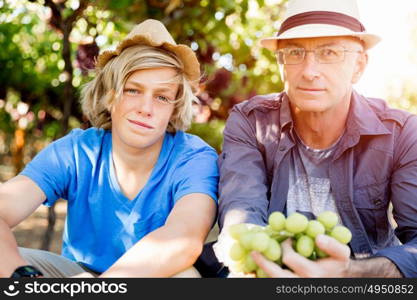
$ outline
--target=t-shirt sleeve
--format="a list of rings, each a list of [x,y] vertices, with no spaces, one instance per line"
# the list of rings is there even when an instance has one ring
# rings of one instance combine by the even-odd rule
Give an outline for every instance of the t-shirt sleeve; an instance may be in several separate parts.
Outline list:
[[[31,162],[29,162],[20,174],[28,177],[36,183],[43,191],[47,198],[43,204],[47,206],[52,206],[59,198],[68,199],[68,189],[71,179],[74,175],[74,153],[72,133],[71,133],[64,137],[51,143],[34,157]]]
[[[188,155],[179,163],[174,173],[174,196],[173,198],[175,203],[185,195],[193,193],[203,193],[208,195],[217,202],[218,196],[218,182],[219,176],[217,164],[217,153],[211,148],[208,147]]]

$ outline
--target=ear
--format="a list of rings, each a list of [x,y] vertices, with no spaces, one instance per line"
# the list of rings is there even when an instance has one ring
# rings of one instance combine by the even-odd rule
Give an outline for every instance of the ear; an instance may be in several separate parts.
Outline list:
[[[114,90],[115,89],[112,89],[108,91],[103,100],[105,102],[103,103],[108,112],[111,114],[114,107],[114,103],[116,100],[115,98],[116,94]]]
[[[278,63],[278,59],[277,58],[276,62],[278,66],[279,74],[280,77],[282,82],[286,81],[285,80],[285,66]]]
[[[366,51],[365,51],[361,53],[360,53],[357,58],[356,60],[354,72],[352,78],[352,84],[354,84],[358,82],[362,76],[362,75],[364,72],[368,63],[368,55]]]

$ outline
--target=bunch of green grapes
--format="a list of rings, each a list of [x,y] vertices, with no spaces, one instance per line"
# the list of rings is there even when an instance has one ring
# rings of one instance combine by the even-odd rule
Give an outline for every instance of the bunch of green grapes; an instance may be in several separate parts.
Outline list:
[[[255,273],[257,277],[267,277],[264,271],[256,265],[250,254],[253,250],[261,253],[268,259],[282,266],[282,251],[280,243],[289,238],[293,238],[293,248],[301,255],[313,260],[327,256],[315,243],[316,236],[320,234],[325,234],[334,238],[344,244],[348,244],[352,237],[350,230],[344,226],[338,225],[338,216],[334,213],[330,211],[325,211],[318,216],[316,220],[309,220],[303,215],[299,213],[294,213],[286,218],[281,212],[275,212],[270,215],[268,221],[268,225],[264,227],[255,225],[243,224],[238,224],[230,226],[229,231],[230,235],[235,241],[230,250],[230,257],[234,263],[228,267],[234,273]]]

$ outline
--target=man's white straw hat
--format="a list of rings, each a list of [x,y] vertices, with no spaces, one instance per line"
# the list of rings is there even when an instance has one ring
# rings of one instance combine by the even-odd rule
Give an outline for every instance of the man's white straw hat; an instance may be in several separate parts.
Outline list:
[[[367,32],[360,20],[358,7],[356,0],[289,0],[283,22],[276,36],[267,38],[261,40],[261,46],[273,51],[276,50],[278,40],[286,39],[339,36],[351,36],[356,37],[363,41],[366,50],[376,45],[382,39],[378,36]]]

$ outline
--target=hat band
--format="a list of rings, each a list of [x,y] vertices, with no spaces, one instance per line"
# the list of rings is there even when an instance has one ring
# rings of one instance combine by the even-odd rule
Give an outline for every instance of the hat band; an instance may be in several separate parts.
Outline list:
[[[288,18],[288,19],[283,22],[277,35],[278,36],[284,32],[292,28],[303,25],[310,24],[326,24],[339,26],[347,28],[355,32],[364,32],[365,28],[362,23],[355,18],[341,13],[326,11],[311,11],[313,12],[308,12],[297,14]]]

